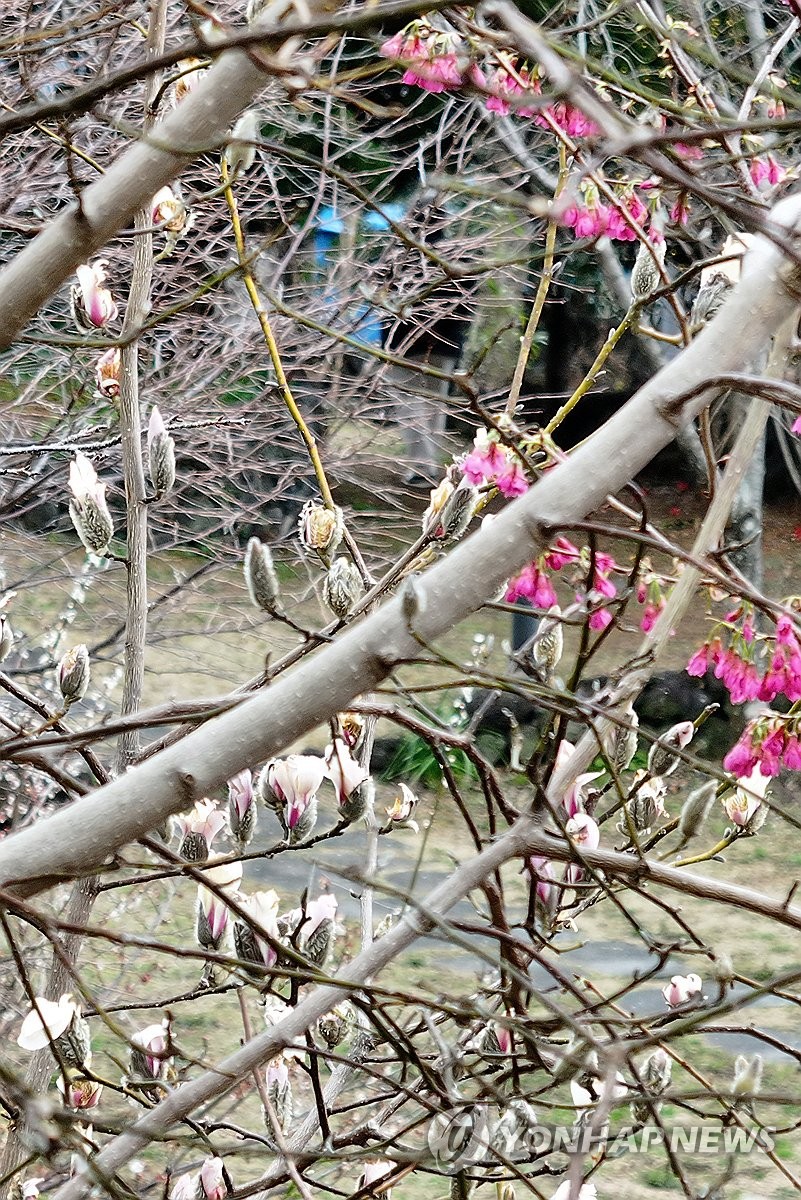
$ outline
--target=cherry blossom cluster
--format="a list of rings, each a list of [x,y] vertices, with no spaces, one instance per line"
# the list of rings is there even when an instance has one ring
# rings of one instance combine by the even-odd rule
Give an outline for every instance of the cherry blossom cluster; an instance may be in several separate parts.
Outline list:
[[[495,487],[507,498],[513,498],[527,492],[529,484],[519,458],[508,448],[499,441],[497,433],[482,428],[476,435],[473,448],[460,464],[463,476],[473,486],[489,484]]]
[[[545,551],[509,582],[504,599],[511,604],[522,598],[528,600],[534,607],[548,609],[557,603],[557,595],[548,571],[560,571],[567,564],[575,564],[580,573],[587,574],[592,560],[592,583],[586,595],[576,592],[576,602],[589,605],[589,627],[594,630],[603,630],[612,620],[612,614],[604,601],[616,599],[618,592],[611,575],[625,571],[611,555],[597,550],[593,558],[588,547],[580,549],[561,535],[549,549]]]
[[[737,742],[724,758],[724,768],[739,777],[750,776],[757,771],[764,777],[769,778],[778,775],[783,767],[793,770],[801,770],[801,721],[796,717],[786,717],[771,713],[749,722]]]
[[[693,654],[687,666],[687,673],[700,678],[711,667],[716,678],[720,679],[729,692],[732,703],[738,704],[753,700],[771,702],[782,692],[792,703],[801,700],[801,647],[790,618],[784,615],[778,619],[773,640],[773,649],[767,670],[761,676],[754,657],[756,645],[752,613],[744,607],[727,615],[724,625],[729,631],[729,644],[724,646],[721,636],[717,633]],[[767,644],[771,639],[759,639]]]

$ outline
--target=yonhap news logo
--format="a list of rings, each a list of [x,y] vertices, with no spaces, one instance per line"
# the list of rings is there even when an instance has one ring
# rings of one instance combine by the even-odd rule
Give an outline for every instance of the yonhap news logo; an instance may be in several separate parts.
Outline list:
[[[502,1112],[485,1104],[466,1105],[437,1115],[428,1127],[427,1140],[429,1150],[438,1169],[449,1175],[470,1167],[514,1161],[529,1161],[550,1153],[605,1155],[613,1158],[626,1154],[647,1154],[666,1146],[672,1154],[725,1155],[747,1154],[755,1151],[773,1151],[774,1143],[770,1131],[763,1128],[705,1124],[659,1128],[653,1125],[625,1126],[613,1133],[607,1127],[595,1132],[590,1125],[548,1126],[539,1124],[531,1107],[523,1101],[516,1101]]]

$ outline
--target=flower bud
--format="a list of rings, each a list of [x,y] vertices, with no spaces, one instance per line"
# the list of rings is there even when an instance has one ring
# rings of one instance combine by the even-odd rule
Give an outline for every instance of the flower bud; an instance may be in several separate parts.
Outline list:
[[[173,487],[176,475],[175,452],[175,444],[173,439],[168,433],[158,407],[154,406],[151,413],[148,429],[148,457],[150,478],[157,496],[160,497],[167,494]]]
[[[279,1057],[268,1064],[266,1077],[267,1095],[281,1131],[285,1131],[291,1122],[293,1113],[293,1099],[287,1064],[283,1057]],[[273,1134],[273,1123],[269,1113],[265,1111],[264,1117],[266,1126],[269,1133]]]
[[[169,1080],[173,1075],[173,1060],[169,1053],[170,1047],[170,1023],[165,1019],[160,1023],[151,1025],[136,1033],[131,1038],[130,1053],[130,1074],[126,1082],[128,1086],[152,1095],[163,1094],[163,1089],[152,1087],[153,1083],[159,1083]]]
[[[247,846],[252,839],[257,821],[257,806],[251,771],[247,768],[228,781],[228,820],[232,835],[241,847]]]
[[[113,347],[103,353],[97,361],[95,368],[96,384],[99,392],[106,398],[114,399],[119,395],[120,387],[121,355],[119,349]]]
[[[702,998],[702,992],[703,984],[701,979],[696,973],[691,973],[685,976],[677,975],[672,977],[670,981],[663,989],[663,995],[668,1006],[673,1008],[684,1004],[695,997]]]
[[[420,831],[416,822],[412,819],[414,811],[418,802],[416,796],[406,784],[402,782],[399,785],[400,791],[391,808],[385,809],[388,820],[392,828],[410,828],[416,833]]]
[[[635,828],[638,832],[647,833],[666,813],[664,802],[666,786],[662,778],[658,776],[648,778],[646,772],[639,771],[635,776],[636,791],[629,801],[627,806]],[[620,832],[629,832],[625,820],[619,823]]]
[[[363,593],[362,581],[358,569],[347,558],[339,557],[331,566],[325,580],[323,591],[323,599],[337,618],[343,619],[347,616]]]
[[[642,241],[637,254],[630,281],[632,296],[636,299],[644,300],[661,286],[662,280],[658,265],[664,263],[666,247],[664,240],[655,241],[651,249]]]
[[[14,642],[14,636],[8,618],[5,614],[0,613],[0,663],[4,660],[12,650]]]
[[[671,752],[676,748],[683,749],[689,744],[695,733],[695,727],[693,722],[688,720],[675,724],[663,734],[651,745],[648,756],[648,770],[651,775],[665,777],[671,775],[677,768],[680,761],[679,757]]]
[[[542,622],[531,643],[531,652],[533,661],[542,676],[546,681],[550,679],[562,656],[564,643],[561,616],[561,608],[557,603],[549,607],[547,616]]]
[[[321,1037],[329,1050],[333,1050],[344,1038],[348,1028],[347,1011],[344,1005],[339,1005],[333,1010],[319,1019],[317,1027]]]
[[[299,520],[299,538],[304,549],[316,551],[326,564],[330,563],[330,558],[341,542],[344,532],[344,522],[342,510],[337,506],[329,508],[309,500],[302,509]]]
[[[359,748],[363,739],[365,727],[365,719],[361,714],[350,711],[337,714],[337,723],[341,739],[352,753]]]
[[[223,1200],[228,1191],[225,1181],[223,1160],[218,1157],[209,1157],[203,1162],[199,1174],[199,1186],[201,1197],[205,1197],[205,1200]]]
[[[455,490],[455,485],[447,475],[439,485],[430,491],[430,503],[422,517],[422,533],[432,532],[440,524],[439,515]],[[434,533],[435,537],[444,535]]]
[[[70,464],[69,488],[72,495],[69,506],[70,515],[77,533],[88,552],[103,556],[115,531],[105,498],[105,484],[100,482],[92,463],[79,450]]]
[[[68,1081],[66,1089],[63,1075],[59,1076],[58,1085],[67,1106],[77,1110],[83,1110],[95,1108],[99,1103],[104,1086],[97,1081],[87,1078],[74,1068],[68,1068],[67,1073]]]
[[[255,109],[249,109],[242,114],[234,126],[224,154],[229,174],[233,179],[245,173],[252,167],[255,161],[257,148],[255,144],[260,138],[261,128],[259,116]]]
[[[750,1059],[742,1055],[738,1056],[735,1062],[732,1094],[738,1098],[748,1097],[752,1098],[758,1094],[761,1087],[763,1068],[763,1059],[761,1055],[756,1054]]]
[[[357,1184],[358,1191],[363,1191],[374,1200],[391,1200],[392,1190],[390,1186],[382,1185],[382,1181],[388,1179],[397,1169],[397,1164],[389,1160],[365,1162],[363,1172]]]
[[[194,57],[188,57],[179,61],[176,65],[179,75],[174,84],[174,97],[177,104],[186,97],[196,86],[205,74],[204,65],[204,60]]]
[[[334,920],[337,909],[337,899],[332,893],[324,893],[318,898],[308,901],[305,910],[305,920],[300,930],[299,939],[304,954],[309,961],[320,968],[324,965],[333,945],[334,935]]]
[[[705,822],[715,798],[718,784],[715,780],[708,780],[690,793],[683,805],[679,816],[678,831],[683,845],[699,832]]]
[[[657,1098],[666,1090],[670,1083],[672,1071],[672,1061],[665,1051],[658,1049],[646,1060],[641,1072],[643,1095],[633,1100],[631,1104],[631,1113],[634,1120],[643,1125],[652,1120],[654,1111],[659,1111],[663,1105]]]
[[[108,264],[107,260],[99,260],[93,265],[81,264],[75,269],[79,284],[71,287],[70,301],[73,318],[79,331],[92,331],[103,327],[117,316],[117,307],[108,289],[102,286],[106,278],[105,268]]]
[[[84,1068],[91,1060],[91,1045],[89,1028],[70,994],[63,994],[57,1003],[40,997],[36,997],[36,1006],[24,1019],[16,1041],[25,1050],[38,1050],[50,1044],[61,1059],[71,1067]]]
[[[249,540],[246,552],[244,566],[245,579],[250,597],[254,606],[270,613],[276,612],[278,608],[279,585],[269,546],[254,537]]]
[[[476,510],[479,494],[476,488],[462,481],[445,502],[439,513],[434,518],[429,531],[433,538],[448,543],[458,541],[465,533]]]
[[[226,825],[226,815],[218,810],[216,803],[209,799],[203,799],[198,801],[187,815],[179,815],[174,818],[175,827],[180,839],[179,856],[189,862],[204,862],[208,859],[211,845],[214,839]]]
[[[225,899],[202,884],[198,888],[198,898],[196,932],[197,941],[202,948],[216,951],[220,949],[228,927],[230,914]],[[229,863],[205,870],[203,875],[216,885],[217,890],[223,893],[235,894],[238,890],[242,876],[242,863]]]
[[[341,815],[347,821],[354,821],[363,816],[368,798],[365,787],[369,779],[369,771],[352,754],[342,739],[335,739],[334,743],[328,746],[325,751],[326,773],[336,789]]]
[[[83,699],[88,687],[90,676],[89,654],[86,645],[80,644],[71,649],[60,661],[57,671],[58,684],[65,703],[68,706]]]

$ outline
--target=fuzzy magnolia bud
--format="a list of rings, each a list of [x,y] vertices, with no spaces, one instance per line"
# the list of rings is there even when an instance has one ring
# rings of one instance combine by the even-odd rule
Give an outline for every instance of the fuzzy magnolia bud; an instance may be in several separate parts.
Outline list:
[[[71,495],[69,510],[73,524],[83,544],[88,551],[97,555],[104,555],[114,532],[113,522],[105,498],[105,484],[100,482],[94,468],[88,458],[78,451],[70,464],[69,488]]]
[[[13,647],[14,638],[8,617],[4,614],[0,612],[0,663],[9,655]]]
[[[275,1117],[281,1131],[285,1131],[291,1122],[293,1113],[293,1099],[287,1064],[283,1058],[277,1058],[268,1065],[266,1078],[267,1090],[267,1095]],[[264,1115],[266,1127],[271,1134],[274,1132],[273,1121],[269,1112],[265,1111]]]
[[[479,495],[478,490],[463,480],[449,496],[438,513],[432,519],[429,531],[432,537],[447,543],[458,541],[465,533],[476,510]]]
[[[269,546],[254,537],[249,540],[246,552],[244,567],[245,578],[251,600],[255,606],[272,614],[278,609],[279,585]]]
[[[633,1119],[643,1125],[652,1120],[654,1111],[659,1112],[662,1103],[657,1098],[669,1087],[672,1071],[672,1061],[665,1051],[658,1049],[647,1059],[642,1070],[643,1096],[633,1100],[631,1104],[631,1112]]]
[[[325,580],[323,591],[324,601],[337,618],[343,619],[349,614],[363,592],[362,580],[358,570],[347,558],[339,557],[331,566]]]
[[[252,839],[257,821],[257,806],[251,770],[246,769],[228,781],[228,820],[232,835],[241,847],[248,845]]]
[[[619,722],[616,721],[604,738],[603,746],[606,756],[617,771],[621,772],[626,770],[630,765],[637,751],[638,739],[639,719],[629,703],[620,715]]]
[[[691,792],[684,803],[679,816],[678,831],[683,845],[699,832],[705,822],[715,798],[718,784],[715,780],[709,780]]]
[[[299,537],[304,549],[315,551],[327,565],[330,561],[330,557],[340,544],[344,533],[344,522],[342,510],[336,505],[331,508],[309,501],[304,506],[301,512],[299,522]]]
[[[666,786],[662,778],[658,776],[648,779],[643,772],[638,772],[635,776],[636,791],[627,806],[635,828],[638,832],[647,833],[659,819],[665,815],[664,797],[666,790]],[[622,832],[628,832],[627,824],[623,820],[619,826]]]
[[[260,121],[255,108],[245,111],[233,127],[230,140],[225,151],[225,159],[230,176],[235,177],[245,173],[253,166],[256,156],[256,144],[260,137]]]
[[[550,679],[562,656],[564,643],[561,619],[561,607],[557,604],[550,607],[546,618],[542,623],[534,638],[531,647],[533,660],[538,669],[546,679]]]
[[[324,893],[317,898],[306,902],[305,913],[306,918],[300,930],[299,939],[304,954],[308,960],[318,967],[323,967],[333,946],[334,936],[334,920],[337,909],[337,899],[332,893]]]
[[[660,287],[662,280],[659,268],[664,262],[666,246],[663,238],[654,242],[653,247],[649,247],[644,243],[640,244],[631,276],[630,284],[632,295],[635,299],[645,299]]]
[[[175,452],[175,442],[168,433],[158,407],[154,405],[150,417],[147,442],[150,479],[158,497],[168,493],[173,487],[176,475]]]
[[[753,1097],[760,1091],[763,1071],[763,1060],[761,1055],[756,1054],[750,1059],[741,1055],[737,1057],[735,1063],[732,1090],[733,1095],[738,1098]]]
[[[66,705],[70,705],[83,699],[88,687],[90,676],[89,654],[86,645],[80,644],[71,649],[60,661],[57,672],[58,682],[61,693]]]
[[[678,767],[680,759],[673,751],[677,749],[683,749],[690,743],[695,733],[695,727],[692,721],[687,720],[674,725],[658,738],[651,746],[648,757],[648,770],[651,775],[665,777],[671,775]]]
[[[334,1049],[343,1039],[348,1029],[347,1009],[341,1005],[319,1019],[317,1029],[329,1049]]]

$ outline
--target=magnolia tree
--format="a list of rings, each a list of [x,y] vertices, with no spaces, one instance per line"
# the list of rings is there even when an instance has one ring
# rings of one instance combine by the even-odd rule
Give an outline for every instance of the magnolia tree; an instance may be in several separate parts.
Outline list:
[[[149,6],[42,8],[5,23],[5,178],[0,338],[7,350],[3,512],[9,531],[0,631],[5,832],[0,849],[4,959],[3,1186],[21,1197],[149,1194],[217,1200],[295,1188],[300,1195],[533,1195],[572,1200],[674,1188],[688,1197],[801,1192],[793,1135],[798,1123],[796,891],[792,772],[801,767],[801,633],[795,596],[763,587],[754,550],[766,422],[772,416],[786,448],[801,426],[798,368],[801,205],[793,190],[798,102],[796,5],[604,9],[594,6],[268,3],[210,9],[155,0]],[[548,411],[529,391],[548,320],[595,265],[618,311],[568,392]],[[687,676],[719,680],[730,719],[722,752],[702,742],[704,699],[671,724],[639,725],[639,696],[672,642],[684,647]],[[675,438],[705,476],[707,506],[690,547],[659,527],[633,477]],[[652,379],[588,440],[568,447],[561,426],[632,344],[654,368]],[[170,604],[201,619],[190,655],[231,687],[214,696],[166,696],[157,689]],[[511,658],[493,651],[488,634],[524,599],[542,620]],[[404,732],[406,772],[392,785],[377,777],[376,722]],[[507,709],[509,753],[492,758],[478,736],[484,712]],[[443,415],[470,413],[472,444],[454,445]],[[230,649],[236,637],[257,646],[251,678]],[[403,473],[435,485],[418,506]],[[71,630],[86,618],[92,636],[73,644]],[[442,639],[469,617],[468,638]]]

